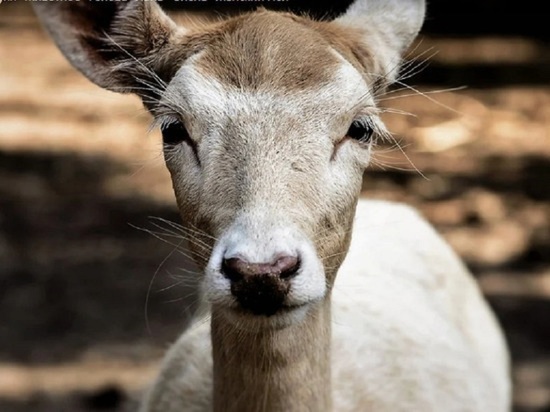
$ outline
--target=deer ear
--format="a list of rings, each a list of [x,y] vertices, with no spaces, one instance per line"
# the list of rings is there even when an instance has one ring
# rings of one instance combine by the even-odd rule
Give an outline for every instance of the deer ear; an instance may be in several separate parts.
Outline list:
[[[420,30],[424,20],[425,12],[425,0],[355,0],[343,15],[335,20],[338,24],[358,30],[361,36],[359,47],[367,51],[370,56],[370,60],[374,60],[376,74],[383,77],[390,83],[395,80],[401,58]]]
[[[68,60],[91,81],[104,88],[119,92],[135,92],[146,84],[158,86],[167,74],[161,58],[163,50],[169,47],[179,29],[154,1],[142,0],[104,1],[80,0],[75,1],[33,2],[34,10],[45,27]]]

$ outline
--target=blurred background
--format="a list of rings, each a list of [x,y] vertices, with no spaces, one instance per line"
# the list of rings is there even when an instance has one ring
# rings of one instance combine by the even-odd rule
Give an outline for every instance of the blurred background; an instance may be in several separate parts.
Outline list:
[[[179,221],[168,175],[164,168],[158,131],[147,133],[150,120],[137,98],[102,91],[71,68],[39,26],[27,1],[5,1],[0,4],[0,412],[135,410],[135,400],[154,376],[162,353],[184,327],[194,297],[181,278],[190,262],[173,248],[169,224],[157,218]],[[528,1],[465,0],[454,3],[432,0],[424,32],[408,59],[418,58],[423,69],[406,82],[416,89],[391,90],[380,103],[400,113],[388,114],[385,120],[402,147],[381,147],[364,181],[364,196],[403,201],[418,207],[462,256],[474,272],[504,328],[513,356],[514,402],[516,412],[550,412],[550,30],[543,2]],[[198,15],[214,9],[221,13],[256,7],[263,2],[162,2],[177,18],[184,8]],[[319,18],[335,15],[344,10],[349,2],[294,1],[264,2],[266,7],[307,11]],[[147,232],[161,232],[160,239]]]

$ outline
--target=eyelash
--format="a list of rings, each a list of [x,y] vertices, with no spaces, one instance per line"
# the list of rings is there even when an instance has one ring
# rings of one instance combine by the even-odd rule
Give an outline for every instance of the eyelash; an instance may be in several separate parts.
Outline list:
[[[352,122],[345,136],[362,143],[370,143],[375,133],[375,126],[370,119],[357,119]]]
[[[198,148],[196,143],[191,137],[187,129],[183,123],[178,120],[174,120],[169,122],[163,123],[160,128],[162,133],[164,146],[173,147],[183,143],[187,144],[192,150],[198,163],[200,164],[200,160],[198,154]]]

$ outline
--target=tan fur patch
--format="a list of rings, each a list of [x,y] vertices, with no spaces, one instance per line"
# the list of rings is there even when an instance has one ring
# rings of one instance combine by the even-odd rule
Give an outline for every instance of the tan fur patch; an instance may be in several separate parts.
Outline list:
[[[368,78],[372,78],[371,73],[375,72],[381,74],[376,66],[376,61],[373,56],[367,45],[360,41],[364,36],[359,30],[348,27],[343,27],[333,22],[320,22],[309,20],[304,20],[304,23],[308,25],[323,35],[332,48],[339,53],[361,73]],[[372,80],[376,81],[376,77]]]
[[[362,72],[365,72],[365,65],[369,60],[368,53],[357,46],[353,33],[347,33],[336,25],[314,21],[286,13],[279,13],[261,10],[256,12],[233,18],[218,25],[211,35],[203,35],[205,52],[198,61],[198,68],[206,74],[213,76],[223,83],[240,88],[249,89],[297,90],[318,87],[329,82],[340,62],[330,49],[336,50]]]
[[[170,63],[167,72],[173,74],[183,60],[200,51],[205,51],[198,61],[198,69],[226,84],[245,89],[298,90],[309,89],[321,86],[329,82],[340,62],[330,49],[336,51],[367,77],[370,72],[375,71],[374,60],[368,48],[357,40],[361,38],[356,29],[344,28],[333,22],[320,22],[288,13],[271,12],[263,9],[258,11],[235,17],[217,24],[211,25],[200,31],[182,38],[173,44],[163,60]],[[369,78],[370,83],[375,79]]]

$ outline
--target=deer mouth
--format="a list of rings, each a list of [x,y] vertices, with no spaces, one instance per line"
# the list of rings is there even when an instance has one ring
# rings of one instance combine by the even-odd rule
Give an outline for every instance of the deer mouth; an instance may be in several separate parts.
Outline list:
[[[304,310],[309,304],[305,303],[292,305],[293,304],[285,304],[279,305],[276,309],[267,305],[262,307],[256,308],[254,309],[245,307],[241,304],[235,301],[235,305],[229,308],[234,314],[246,317],[267,318],[265,319],[274,318],[281,316],[288,315],[301,310]]]
[[[223,311],[224,317],[234,326],[240,329],[251,331],[266,330],[280,330],[300,323],[304,321],[311,305],[309,303],[293,305],[287,304],[283,304],[277,311],[268,314],[264,313],[259,314],[243,307],[235,301],[230,307],[226,307]]]
[[[241,308],[255,315],[269,317],[274,315],[282,309],[285,305],[285,300],[290,290],[290,283],[283,280],[278,276],[274,275],[260,275],[238,280],[231,283],[231,292]]]

